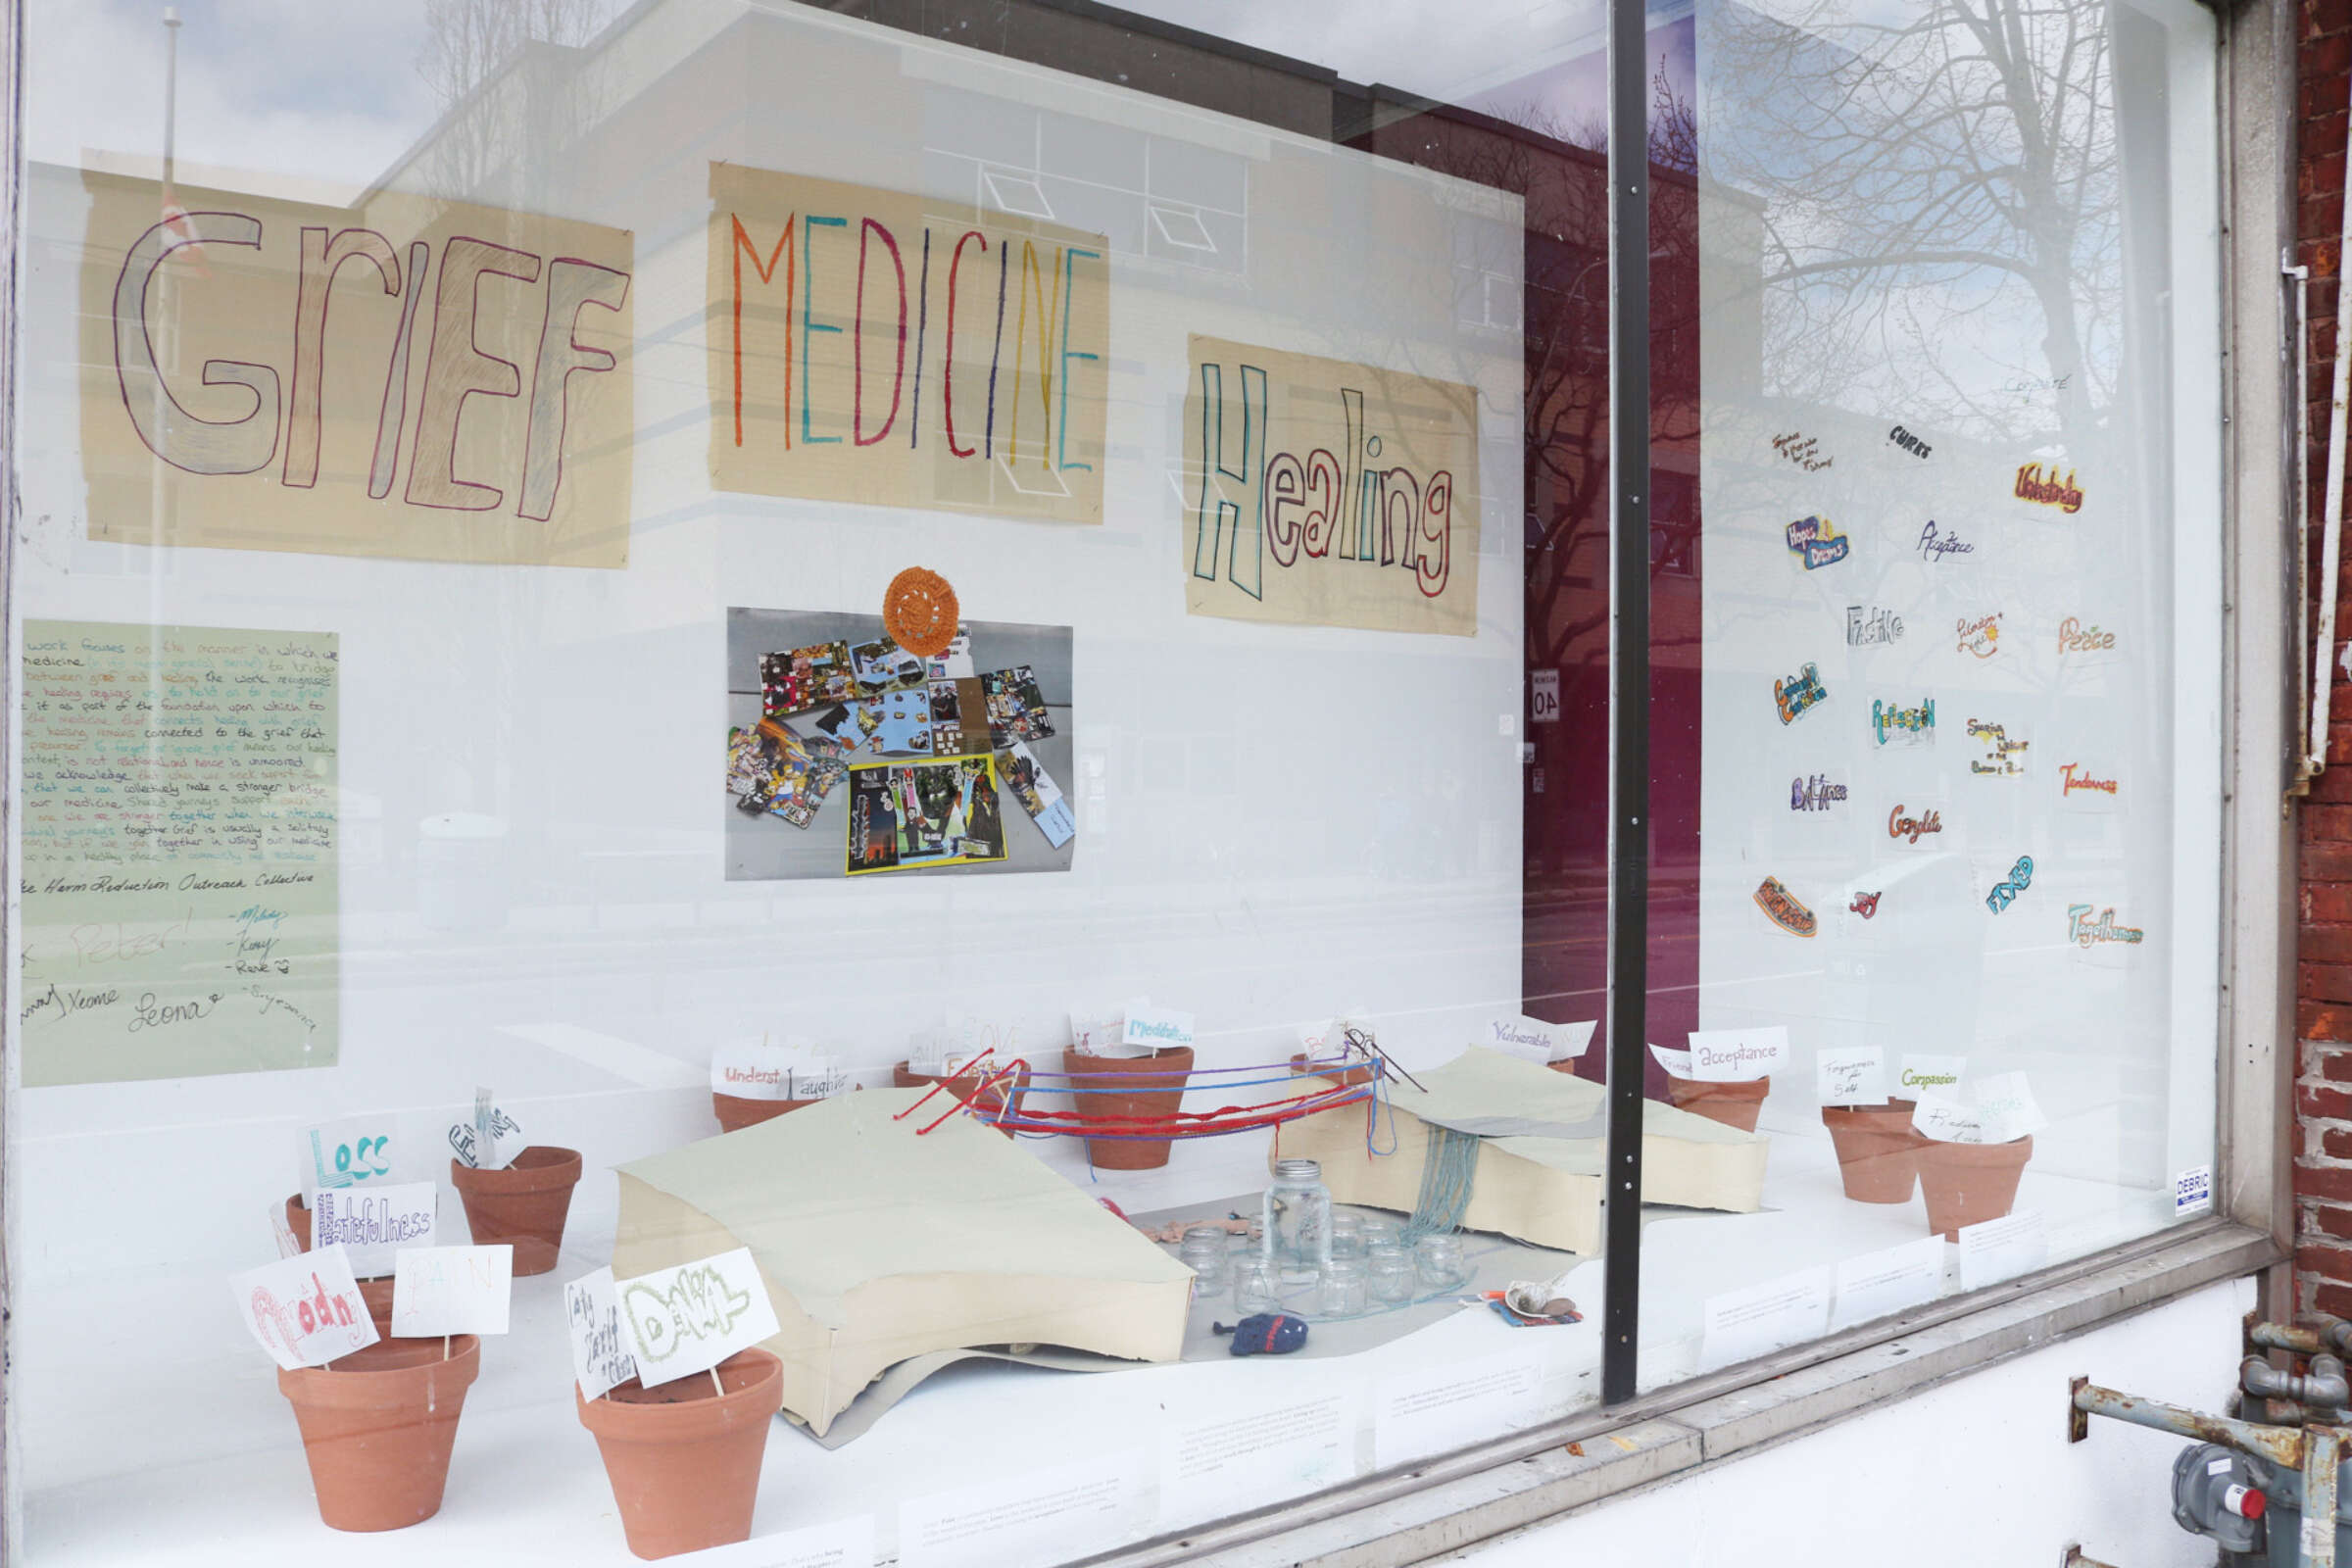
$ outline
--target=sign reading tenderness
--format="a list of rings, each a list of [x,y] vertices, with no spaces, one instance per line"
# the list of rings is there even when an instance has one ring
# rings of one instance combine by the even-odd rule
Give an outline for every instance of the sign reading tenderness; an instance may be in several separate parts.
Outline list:
[[[1102,236],[952,203],[725,164],[711,165],[708,284],[712,483],[718,490],[1095,524],[1102,521],[1108,331],[1107,242]]]
[[[1359,365],[1194,336],[1184,422],[1185,564],[1189,612],[1232,618],[1470,636],[1476,632],[1479,510],[1477,394],[1468,386]]]

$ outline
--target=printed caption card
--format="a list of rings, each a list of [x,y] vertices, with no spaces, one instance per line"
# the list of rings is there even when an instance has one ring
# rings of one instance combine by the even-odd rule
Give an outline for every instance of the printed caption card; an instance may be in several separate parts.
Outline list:
[[[509,1243],[497,1245],[403,1249],[395,1256],[392,1331],[396,1338],[423,1338],[458,1334],[502,1335],[509,1331],[513,1248]]]
[[[347,1248],[351,1266],[361,1278],[378,1278],[393,1274],[397,1250],[433,1245],[436,1222],[438,1189],[433,1182],[416,1182],[375,1188],[320,1191],[313,1215],[313,1249],[319,1250],[339,1245]]]
[[[229,1281],[233,1298],[251,1335],[282,1369],[321,1366],[380,1340],[342,1246],[331,1246],[236,1275]]]
[[[713,1256],[616,1282],[622,1323],[643,1384],[650,1388],[712,1368],[731,1355],[780,1332],[758,1263],[746,1248]]]
[[[572,1358],[582,1399],[593,1399],[639,1375],[621,1320],[616,1283],[610,1267],[603,1267],[565,1285],[565,1301]]]

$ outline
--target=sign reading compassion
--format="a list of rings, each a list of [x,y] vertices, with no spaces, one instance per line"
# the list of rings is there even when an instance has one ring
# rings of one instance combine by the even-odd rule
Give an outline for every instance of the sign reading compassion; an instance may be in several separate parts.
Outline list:
[[[718,490],[1090,523],[1101,523],[1108,337],[1106,238],[976,208],[785,173],[713,163],[708,258],[711,481]]]
[[[79,263],[81,412],[91,537],[130,542],[507,564],[624,567],[630,512],[632,235],[610,227],[376,190],[348,208],[182,186],[169,205],[156,181],[86,173],[89,219]]]
[[[1475,636],[1479,513],[1476,393],[1472,387],[1396,371],[1194,336],[1185,414],[1185,545],[1189,612],[1230,618]]]

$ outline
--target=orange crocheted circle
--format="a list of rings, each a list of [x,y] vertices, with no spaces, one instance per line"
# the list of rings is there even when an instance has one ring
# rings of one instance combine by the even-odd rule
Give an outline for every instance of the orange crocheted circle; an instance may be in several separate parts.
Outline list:
[[[883,610],[884,628],[901,648],[927,660],[945,652],[958,630],[959,604],[952,587],[939,575],[922,567],[909,567],[895,575],[886,592]]]

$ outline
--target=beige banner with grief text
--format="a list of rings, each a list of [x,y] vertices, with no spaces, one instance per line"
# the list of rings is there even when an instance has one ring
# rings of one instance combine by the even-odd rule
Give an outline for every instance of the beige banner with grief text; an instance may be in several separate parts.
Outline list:
[[[1108,326],[1106,239],[966,205],[714,163],[708,260],[712,485],[722,491],[941,510],[1088,524],[1102,522]]]
[[[630,382],[632,234],[605,226],[380,191],[346,209],[94,173],[83,176],[90,209],[79,272],[81,434],[93,540],[480,563],[624,567],[627,559],[633,410]]]
[[[1193,336],[1184,418],[1184,565],[1189,612],[1229,618],[1467,636],[1476,634],[1479,514],[1477,398],[1470,386],[1339,361]]]

